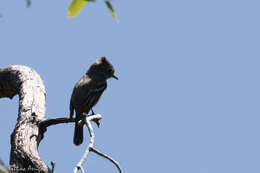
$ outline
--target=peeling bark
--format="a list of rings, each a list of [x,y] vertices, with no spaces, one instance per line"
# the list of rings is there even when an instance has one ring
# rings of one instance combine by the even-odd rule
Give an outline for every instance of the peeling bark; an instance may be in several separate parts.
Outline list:
[[[17,94],[19,95],[19,108],[17,122],[14,130],[11,135],[11,142],[10,165],[10,172],[40,172],[45,173],[49,172],[49,169],[41,159],[40,159],[38,151],[38,146],[42,138],[41,134],[39,132],[39,123],[45,120],[45,88],[42,80],[40,76],[33,70],[28,67],[24,66],[9,66],[0,70],[0,98],[7,97],[11,99]]]

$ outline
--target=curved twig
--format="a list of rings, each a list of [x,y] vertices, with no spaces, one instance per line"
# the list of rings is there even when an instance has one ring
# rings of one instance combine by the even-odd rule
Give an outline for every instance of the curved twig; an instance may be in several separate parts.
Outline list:
[[[79,168],[81,171],[85,171],[84,170],[82,167],[83,162],[85,161],[90,151],[91,151],[107,159],[113,163],[116,166],[120,173],[122,173],[122,171],[118,163],[110,157],[107,155],[94,149],[94,140],[95,136],[93,128],[90,122],[91,121],[98,121],[103,117],[99,114],[88,116],[87,115],[83,113],[83,114],[85,117],[85,119],[84,120],[86,125],[87,125],[90,136],[90,141],[86,149],[84,154],[81,159],[78,163],[74,169],[74,173],[76,173]]]
[[[74,173],[76,173],[78,169],[82,168],[84,170],[82,167],[83,162],[85,161],[89,153],[91,147],[92,149],[94,145],[94,140],[95,136],[93,128],[90,122],[91,121],[95,120],[99,120],[103,117],[99,114],[95,114],[97,115],[87,116],[85,114],[86,118],[84,120],[88,128],[88,129],[90,136],[90,141],[88,146],[85,151],[85,152],[80,161],[79,161],[77,165],[74,169]]]
[[[109,156],[104,153],[101,152],[93,148],[92,148],[89,150],[99,155],[100,156],[105,158],[112,162],[117,168],[120,173],[122,173],[122,171],[118,163],[113,159]]]

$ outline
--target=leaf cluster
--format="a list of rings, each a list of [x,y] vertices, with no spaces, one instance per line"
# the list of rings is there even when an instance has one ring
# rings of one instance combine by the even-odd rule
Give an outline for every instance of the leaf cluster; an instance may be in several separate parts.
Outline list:
[[[67,16],[70,18],[77,16],[79,13],[87,3],[88,2],[96,2],[96,0],[72,0],[72,1],[68,8],[67,12]],[[105,3],[110,13],[114,19],[118,22],[118,19],[116,14],[114,10],[110,1],[108,0],[104,0]]]

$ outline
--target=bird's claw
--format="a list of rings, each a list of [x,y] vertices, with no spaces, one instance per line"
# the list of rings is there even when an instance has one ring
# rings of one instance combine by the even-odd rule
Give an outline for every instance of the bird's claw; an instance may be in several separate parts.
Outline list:
[[[100,126],[100,124],[99,120],[95,119],[96,120],[93,120],[96,124],[99,129]]]
[[[95,115],[94,111],[93,110],[92,108],[91,110],[91,115]]]

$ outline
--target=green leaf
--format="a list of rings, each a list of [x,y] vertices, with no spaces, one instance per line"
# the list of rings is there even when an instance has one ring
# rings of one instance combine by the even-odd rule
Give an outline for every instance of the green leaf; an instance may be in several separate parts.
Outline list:
[[[113,17],[116,21],[116,22],[120,22],[119,21],[112,6],[110,2],[106,0],[105,2],[109,10],[109,11]]]
[[[87,2],[87,0],[72,0],[72,1],[67,11],[67,17],[71,18],[77,16],[78,14],[86,4]]]

